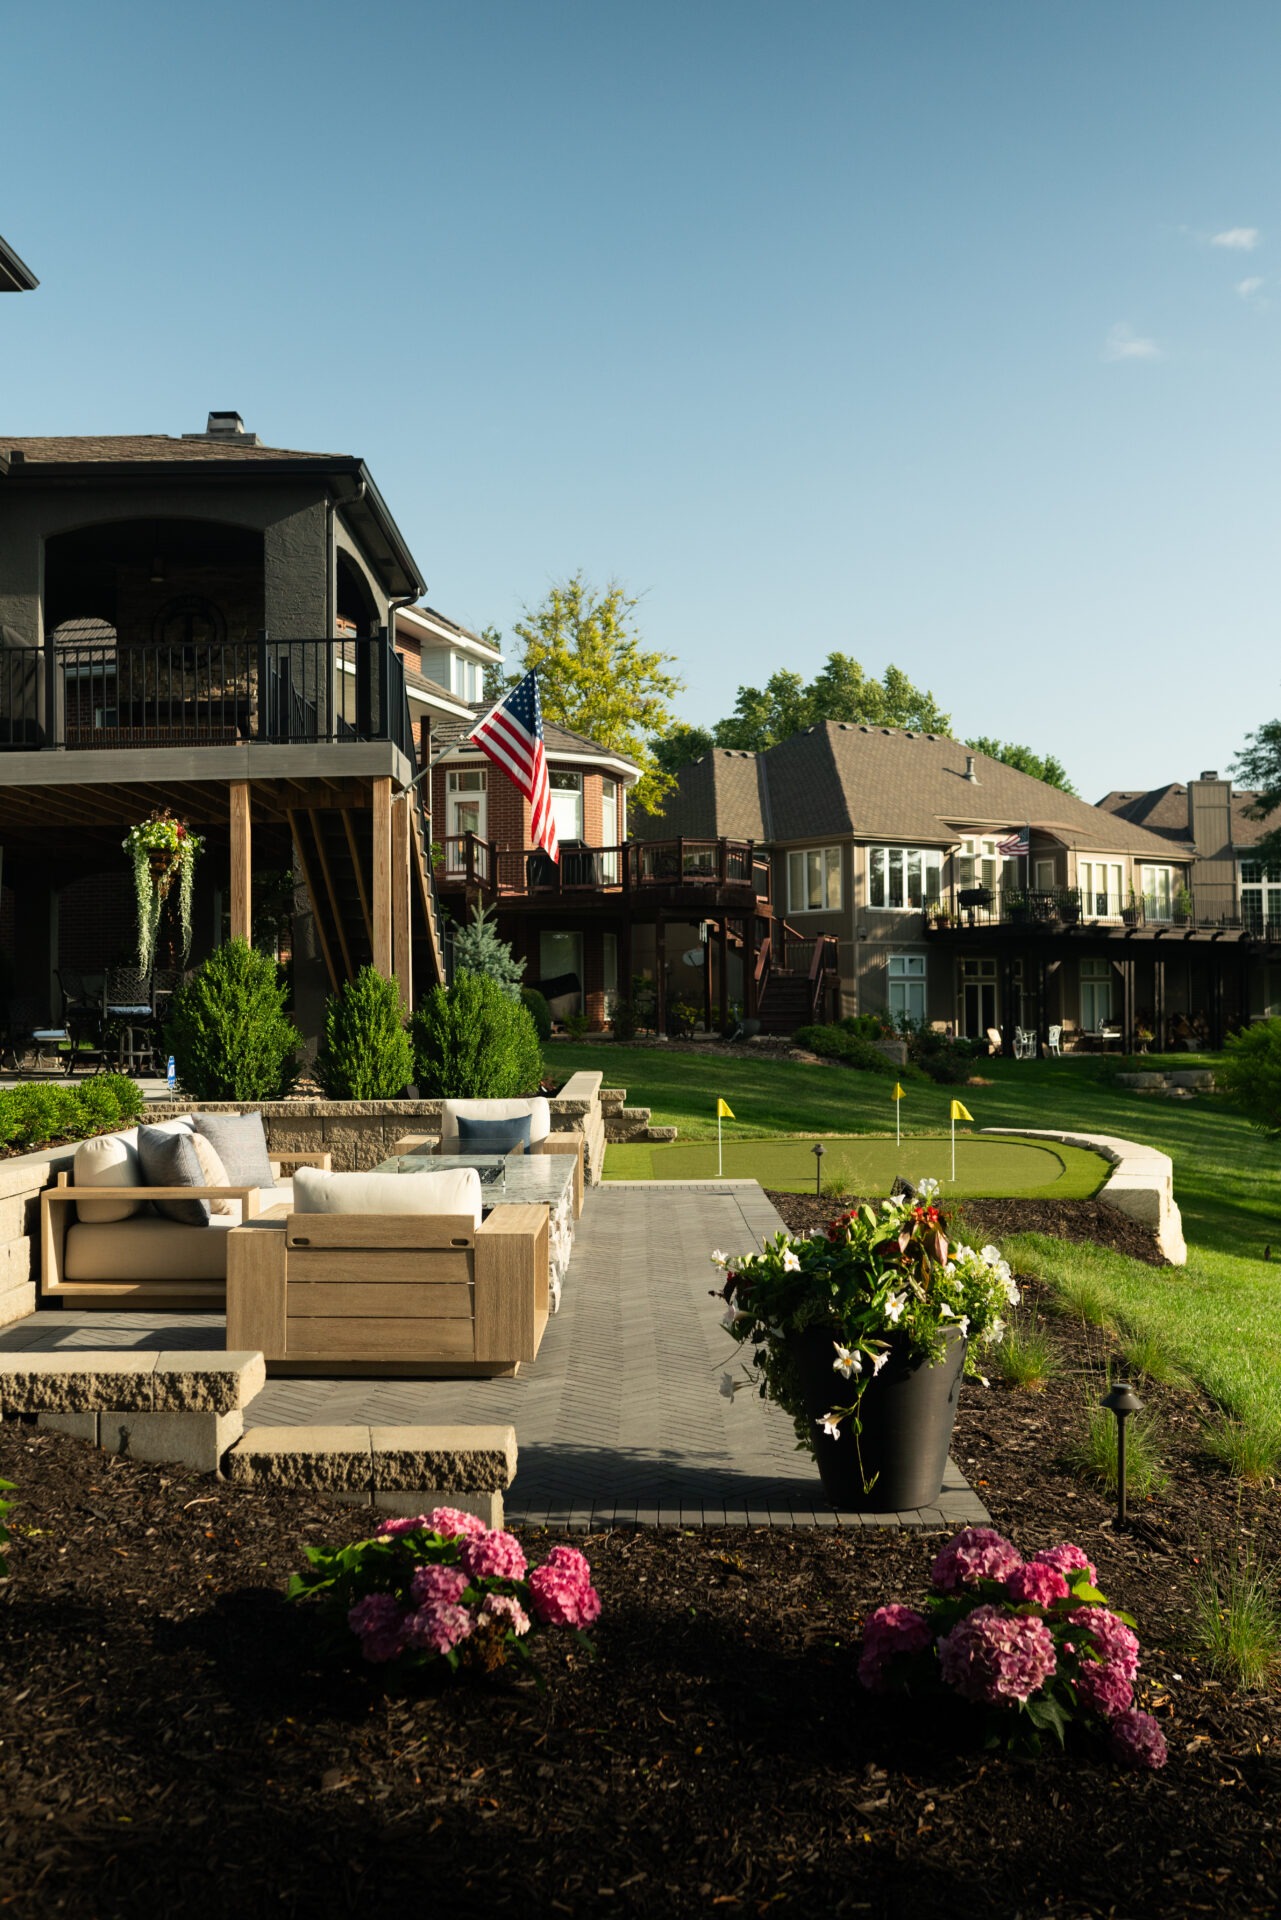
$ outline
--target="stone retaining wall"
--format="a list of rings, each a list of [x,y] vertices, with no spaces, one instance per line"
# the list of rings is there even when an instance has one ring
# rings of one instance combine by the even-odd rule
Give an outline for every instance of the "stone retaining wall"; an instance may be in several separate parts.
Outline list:
[[[335,1170],[369,1170],[392,1155],[398,1141],[407,1134],[439,1139],[441,1100],[339,1101],[316,1098],[268,1102],[197,1102],[178,1099],[148,1105],[147,1119],[159,1121],[194,1112],[227,1113],[262,1112],[270,1152],[330,1152]],[[575,1074],[550,1101],[552,1131],[583,1131],[587,1144],[586,1177],[589,1184],[597,1184],[602,1176],[605,1145],[604,1125],[600,1107],[600,1072]]]
[[[304,1099],[261,1103],[165,1101],[148,1105],[146,1121],[158,1121],[191,1112],[262,1112],[270,1152],[329,1151],[337,1170],[367,1170],[390,1156],[405,1132],[439,1138],[440,1100],[348,1102]],[[39,1263],[39,1195],[62,1171],[70,1174],[75,1148],[71,1145],[0,1160],[0,1327],[35,1311]],[[585,1179],[594,1186],[602,1178],[606,1141],[600,1097],[601,1073],[576,1073],[550,1102],[553,1131],[582,1131],[586,1142]]]
[[[261,1352],[86,1350],[0,1353],[0,1416],[35,1418],[40,1426],[135,1459],[224,1476],[237,1484],[324,1492],[386,1513],[415,1515],[438,1505],[462,1506],[495,1527],[503,1524],[503,1494],[515,1477],[517,1438],[512,1426],[245,1426],[245,1412],[264,1385],[267,1370]]]
[[[1098,1197],[1101,1202],[1151,1230],[1165,1259],[1174,1265],[1186,1265],[1187,1253],[1179,1210],[1174,1200],[1172,1160],[1161,1151],[1123,1138],[1049,1129],[984,1128],[982,1132],[1055,1141],[1096,1152],[1112,1164],[1112,1171]]]

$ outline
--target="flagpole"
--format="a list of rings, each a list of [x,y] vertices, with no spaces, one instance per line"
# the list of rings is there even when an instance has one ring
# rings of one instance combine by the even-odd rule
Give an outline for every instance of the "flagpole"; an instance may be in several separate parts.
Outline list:
[[[956,1177],[956,1148],[955,1137],[956,1117],[954,1112],[951,1118],[951,1180],[954,1185]]]
[[[722,1120],[720,1105],[718,1101],[718,1179],[723,1177]]]

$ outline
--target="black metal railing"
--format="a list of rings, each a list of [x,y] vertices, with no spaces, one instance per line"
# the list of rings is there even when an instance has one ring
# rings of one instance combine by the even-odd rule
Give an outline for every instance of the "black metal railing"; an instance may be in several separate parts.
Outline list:
[[[1160,935],[1184,931],[1236,932],[1267,941],[1281,941],[1281,886],[1260,884],[1203,883],[1172,893],[1125,896],[1074,889],[1031,890],[1014,886],[949,888],[923,908],[928,929],[935,931],[1003,926],[1064,930],[1079,926],[1138,928]]]
[[[166,746],[202,747],[250,741],[308,744],[387,739],[415,758],[402,661],[385,637],[275,639],[265,633],[253,641],[77,645],[40,649],[0,644],[0,749],[91,749]]]

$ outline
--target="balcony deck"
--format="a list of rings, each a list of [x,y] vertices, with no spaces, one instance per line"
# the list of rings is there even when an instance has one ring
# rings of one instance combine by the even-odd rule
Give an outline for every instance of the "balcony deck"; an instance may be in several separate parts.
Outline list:
[[[599,848],[567,842],[557,863],[538,850],[505,846],[470,833],[446,838],[436,868],[437,889],[443,898],[462,895],[507,908],[562,909],[571,902],[578,912],[617,911],[622,900],[644,901],[647,910],[684,912],[697,920],[703,909],[750,915],[770,901],[770,863],[752,842],[684,836],[662,840],[631,841]]]
[[[952,937],[971,945],[977,939],[1061,936],[1075,940],[1130,942],[1255,942],[1281,944],[1281,913],[1268,912],[1245,891],[1221,883],[1191,887],[1191,902],[1183,909],[1157,900],[1137,898],[1124,904],[1102,895],[1091,896],[1076,889],[1031,890],[1020,888],[952,888],[924,908],[927,937]]]

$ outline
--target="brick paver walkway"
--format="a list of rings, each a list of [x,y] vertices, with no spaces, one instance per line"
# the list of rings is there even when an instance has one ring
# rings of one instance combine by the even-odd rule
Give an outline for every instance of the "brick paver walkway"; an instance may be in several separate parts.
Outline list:
[[[550,1321],[538,1358],[514,1379],[449,1381],[272,1379],[246,1410],[246,1425],[451,1424],[510,1422],[516,1427],[520,1463],[505,1506],[511,1523],[577,1528],[631,1522],[692,1527],[750,1525],[956,1528],[988,1519],[978,1498],[952,1467],[938,1506],[903,1515],[835,1514],[825,1505],[813,1463],[797,1452],[788,1418],[746,1389],[729,1401],[717,1392],[720,1374],[734,1367],[732,1344],[720,1325],[711,1250],[743,1251],[778,1231],[782,1223],[754,1181],[673,1184],[610,1183],[590,1191],[578,1230],[561,1312]],[[221,1344],[221,1323],[211,1316],[71,1315],[49,1312],[0,1333],[0,1345],[175,1345]]]

